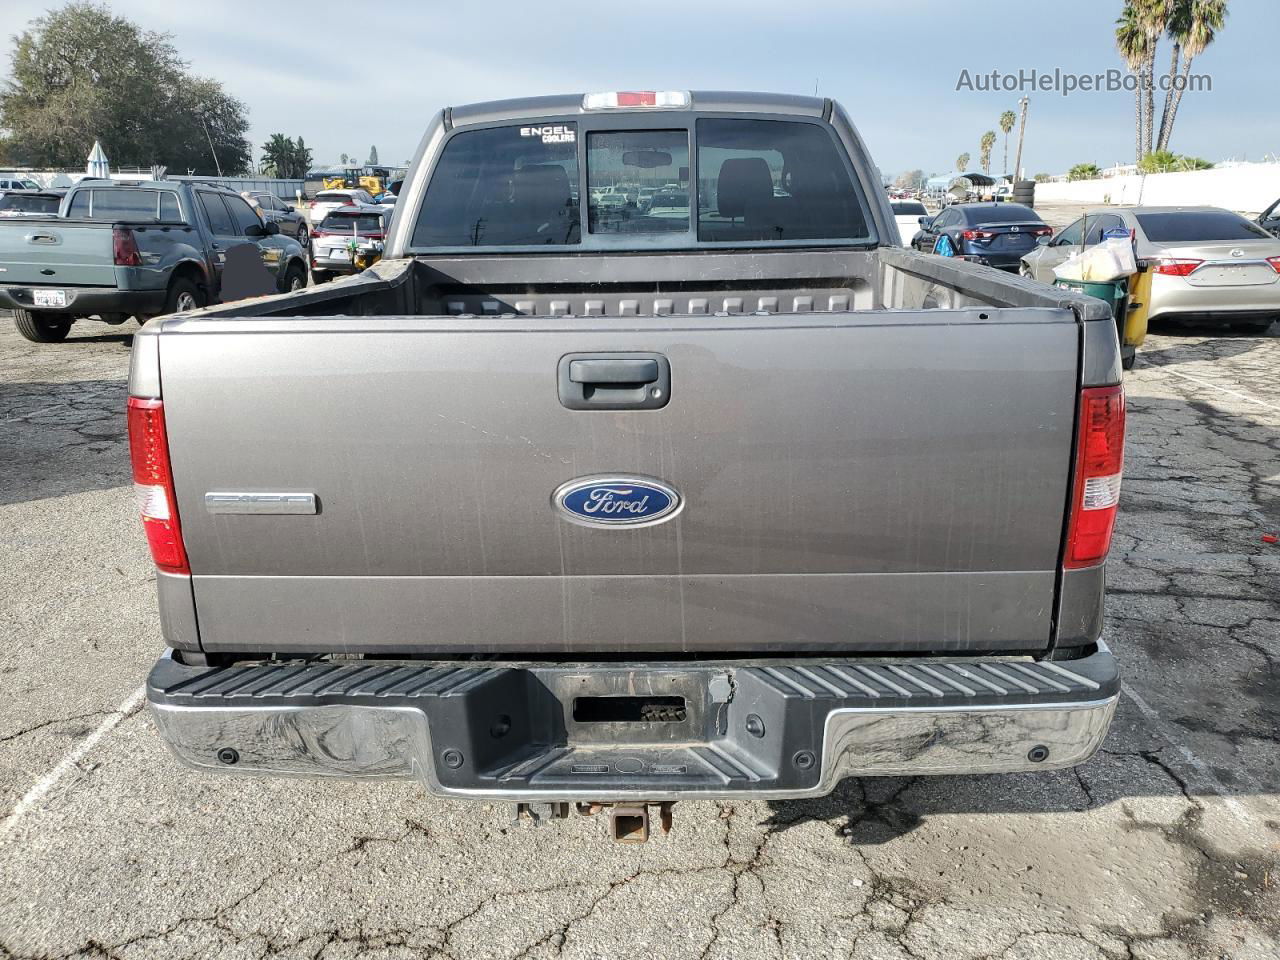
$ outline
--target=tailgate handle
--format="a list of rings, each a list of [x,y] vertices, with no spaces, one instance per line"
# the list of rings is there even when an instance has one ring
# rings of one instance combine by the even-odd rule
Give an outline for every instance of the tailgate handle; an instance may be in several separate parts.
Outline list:
[[[59,243],[59,238],[53,234],[37,234],[29,234],[26,239],[29,243],[36,244],[55,244]]]
[[[655,353],[621,353],[617,354],[569,354],[561,358],[558,367],[558,387],[561,404],[571,410],[648,410],[662,408],[668,403],[670,392],[670,364],[665,356]]]
[[[649,384],[657,380],[659,375],[658,361],[651,359],[636,359],[610,358],[612,359],[574,360],[569,363],[570,382],[585,384]]]

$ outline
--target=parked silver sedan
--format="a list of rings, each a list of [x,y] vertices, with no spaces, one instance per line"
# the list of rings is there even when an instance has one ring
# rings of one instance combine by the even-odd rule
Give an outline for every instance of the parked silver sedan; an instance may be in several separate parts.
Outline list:
[[[1169,320],[1218,324],[1265,331],[1280,315],[1280,240],[1247,219],[1224,208],[1207,207],[1101,207],[1092,209],[1022,258],[1022,274],[1052,284],[1055,268],[1075,253],[1099,242],[1110,232],[1133,231],[1138,259],[1147,262],[1151,275],[1148,315],[1150,321]]]

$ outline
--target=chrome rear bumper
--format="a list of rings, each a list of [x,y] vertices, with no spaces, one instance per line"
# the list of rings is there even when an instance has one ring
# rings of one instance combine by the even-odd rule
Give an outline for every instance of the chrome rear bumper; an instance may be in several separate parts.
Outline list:
[[[184,666],[168,655],[155,666],[147,690],[158,729],[179,758],[207,772],[420,780],[432,794],[506,800],[652,801],[745,794],[769,799],[826,795],[845,777],[990,773],[1059,769],[1086,761],[1102,743],[1114,712],[1120,683],[1114,660],[1104,647],[1086,659],[1057,663],[1010,659],[938,659],[786,661],[727,664],[581,664],[556,666],[378,661],[307,664],[265,664],[219,668]],[[583,720],[578,711],[583,698],[610,704],[618,697],[683,702],[679,721]]]

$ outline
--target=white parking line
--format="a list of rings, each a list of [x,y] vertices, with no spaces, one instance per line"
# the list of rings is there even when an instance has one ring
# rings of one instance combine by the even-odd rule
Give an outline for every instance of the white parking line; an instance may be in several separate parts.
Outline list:
[[[1166,368],[1160,368],[1164,372],[1252,403],[1280,413],[1280,406],[1256,398],[1209,381],[1205,380],[1174,370]]]
[[[4,839],[23,816],[38,804],[49,792],[97,743],[120,723],[140,709],[145,696],[145,686],[140,686],[123,702],[91,733],[79,742],[18,801],[0,826],[0,839]]]
[[[1122,681],[1121,686],[1123,693],[1134,703],[1160,736],[1174,748],[1190,766],[1194,768],[1238,819],[1248,822],[1256,822],[1256,817],[1233,797],[1226,786],[1219,780],[1206,763],[1197,756],[1169,730],[1172,725],[1163,720],[1159,713],[1137,693],[1127,681]]]

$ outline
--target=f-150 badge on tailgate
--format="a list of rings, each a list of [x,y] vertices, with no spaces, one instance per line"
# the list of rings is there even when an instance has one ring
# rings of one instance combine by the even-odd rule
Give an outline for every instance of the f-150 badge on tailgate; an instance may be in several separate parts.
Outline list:
[[[557,489],[552,498],[553,504],[568,520],[585,525],[601,527],[635,527],[662,522],[676,515],[682,506],[680,495],[672,488],[658,481],[633,477],[606,476],[580,479],[568,482]]]

